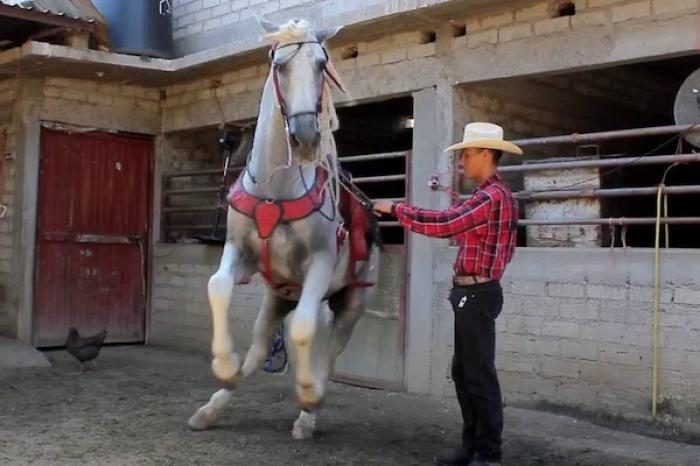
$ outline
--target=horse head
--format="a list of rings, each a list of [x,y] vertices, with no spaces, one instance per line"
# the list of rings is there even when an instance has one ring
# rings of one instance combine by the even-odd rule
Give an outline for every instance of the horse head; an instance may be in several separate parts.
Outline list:
[[[292,154],[299,163],[318,161],[323,128],[321,117],[326,109],[331,113],[328,127],[332,131],[337,129],[337,118],[332,104],[328,105],[330,98],[328,87],[328,80],[342,89],[331,63],[324,42],[335,35],[341,28],[331,28],[316,30],[305,20],[292,20],[279,26],[258,16],[258,21],[266,33],[266,39],[271,42],[270,56],[271,64],[271,77],[280,111],[285,120],[287,133]]]

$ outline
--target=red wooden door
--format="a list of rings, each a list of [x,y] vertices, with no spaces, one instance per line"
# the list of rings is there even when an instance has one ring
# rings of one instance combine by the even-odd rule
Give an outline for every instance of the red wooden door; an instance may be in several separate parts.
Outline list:
[[[94,334],[106,327],[109,342],[141,342],[144,338],[146,303],[146,264],[150,210],[153,149],[152,141],[144,138],[100,133],[67,133],[44,129],[42,133],[39,196],[34,325],[34,338],[36,346],[50,346],[63,344],[69,326],[74,326],[83,334]]]

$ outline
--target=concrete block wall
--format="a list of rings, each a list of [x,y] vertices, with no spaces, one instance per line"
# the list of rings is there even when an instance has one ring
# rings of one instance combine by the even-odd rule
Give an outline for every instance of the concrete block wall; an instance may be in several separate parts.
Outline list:
[[[383,0],[182,0],[174,0],[173,31],[176,53],[181,56],[236,43],[249,43],[250,39],[260,37],[263,33],[252,15],[259,14],[280,22],[295,18],[303,18],[322,26],[347,26],[413,10],[423,7],[441,5],[452,0],[436,0],[417,2],[410,0],[387,2]]]
[[[485,9],[480,13],[463,18],[461,22],[466,26],[467,34],[454,40],[453,48],[465,47],[474,48],[487,44],[494,44],[525,40],[534,36],[567,34],[573,30],[599,26],[606,26],[611,28],[620,23],[636,21],[643,22],[652,19],[670,18],[698,11],[699,7],[696,0],[574,0],[576,11],[575,15],[567,16],[559,16],[555,6],[569,2],[560,2],[544,0],[538,0],[529,2],[508,2],[508,5],[496,6],[491,9]]]
[[[609,408],[643,414],[649,411],[652,355],[653,251],[644,249],[568,249],[528,248],[518,250],[502,282],[505,296],[504,310],[497,320],[497,365],[507,401],[545,402],[578,406],[598,410]],[[698,420],[700,413],[700,276],[697,272],[700,252],[689,250],[663,250],[662,255],[660,333],[661,377],[660,396],[665,412]],[[432,353],[433,372],[431,392],[448,395],[453,389],[448,376],[451,353],[452,311],[446,299],[437,299],[434,311],[436,337]],[[435,272],[438,295],[446,296],[450,271],[448,266],[440,266]],[[452,248],[440,252],[438,263],[450,263],[456,252]]]
[[[201,245],[159,244],[155,248],[153,258],[153,277],[150,326],[150,343],[162,346],[189,350],[208,354],[210,350],[211,332],[211,320],[206,291],[206,285],[209,278],[217,269],[222,249],[221,247]],[[237,350],[242,357],[250,344],[253,325],[261,303],[262,285],[256,277],[253,283],[235,287],[230,313],[230,326]]]
[[[226,73],[214,75],[186,83],[170,86],[165,89],[165,98],[162,103],[163,113],[163,132],[169,132],[218,124],[224,121],[242,121],[254,119],[257,114],[262,89],[269,73],[269,64],[267,60],[253,64],[249,64]],[[334,94],[337,102],[349,101],[368,91],[363,88],[368,85],[375,87],[378,82],[370,83],[364,74],[369,72],[377,73],[381,70],[385,75],[383,79],[396,80],[388,67],[401,63],[422,65],[425,60],[436,56],[436,43],[422,31],[416,30],[389,35],[373,40],[330,49],[330,54],[338,73],[349,89],[348,95]]]
[[[102,129],[117,130],[145,134],[158,134],[160,130],[160,93],[159,89],[109,83],[103,83],[97,80],[89,80],[58,78],[47,78],[44,85],[41,115],[43,120],[52,121]]]
[[[16,307],[14,248],[14,228],[16,219],[15,192],[15,167],[14,154],[16,143],[16,131],[14,111],[17,95],[17,81],[13,79],[0,81],[0,202],[8,208],[6,217],[0,219],[0,335],[9,334],[13,331],[15,320],[14,312]],[[11,155],[14,159],[2,159],[6,155]]]

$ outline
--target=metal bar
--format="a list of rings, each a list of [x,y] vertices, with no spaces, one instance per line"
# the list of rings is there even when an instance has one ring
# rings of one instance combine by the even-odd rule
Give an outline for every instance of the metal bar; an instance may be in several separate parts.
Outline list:
[[[513,141],[516,144],[523,147],[552,144],[575,144],[628,138],[665,135],[684,132],[689,130],[700,131],[700,126],[694,125],[672,125],[666,126],[640,128],[580,134],[563,135],[557,136],[524,139]]]
[[[515,199],[528,200],[546,200],[563,199],[586,198],[630,197],[634,197],[657,194],[658,187],[638,187],[636,188],[593,189],[565,190],[539,191],[522,191],[514,193]],[[700,185],[688,185],[686,186],[669,186],[664,188],[663,192],[666,194],[700,194]],[[471,195],[464,195],[459,198],[465,200],[471,198]]]
[[[360,155],[356,156],[351,156],[339,157],[338,159],[340,163],[350,163],[366,161],[383,160],[401,158],[407,156],[407,151],[401,152],[396,152],[376,154]]]
[[[626,166],[635,166],[659,164],[673,163],[700,162],[700,154],[679,154],[677,155],[648,156],[626,157],[611,159],[604,159],[558,162],[545,162],[528,164],[504,166],[498,170],[502,173],[507,173],[531,171],[582,168],[596,168]]]
[[[381,227],[396,227],[401,226],[399,222],[397,221],[379,221],[378,224]]]
[[[168,226],[166,230],[211,230],[212,226],[213,225],[209,224],[204,225],[200,224],[198,225],[172,225]]]
[[[206,212],[210,212],[214,211],[219,208],[224,208],[227,206],[208,205],[210,206],[185,207],[169,207],[162,209],[164,213],[191,213]]]
[[[164,172],[162,177],[171,179],[176,178],[202,176],[221,175],[223,171],[220,167],[219,169],[202,169],[196,170],[178,171]],[[242,167],[230,167],[229,171],[233,173],[242,171],[245,167]]]
[[[369,183],[375,183],[395,181],[402,181],[406,179],[406,174],[401,174],[399,175],[385,175],[381,176],[361,177],[352,178],[351,180],[354,184]]]
[[[163,193],[164,196],[176,195],[197,194],[207,194],[216,193],[219,191],[219,187],[208,187],[204,188],[194,188],[186,189],[164,190]]]
[[[581,218],[561,219],[522,219],[518,221],[518,226],[558,225],[614,225],[618,226],[625,225],[654,225],[656,222],[656,218],[633,218],[620,217],[618,218],[607,218],[587,219]],[[700,224],[700,217],[664,217],[660,219],[659,223],[673,225]]]

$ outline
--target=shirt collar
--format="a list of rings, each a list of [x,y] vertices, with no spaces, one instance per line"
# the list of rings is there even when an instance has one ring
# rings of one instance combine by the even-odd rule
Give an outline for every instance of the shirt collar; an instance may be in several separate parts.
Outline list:
[[[492,184],[502,182],[502,178],[498,172],[496,172],[479,185],[478,189],[481,190]]]

